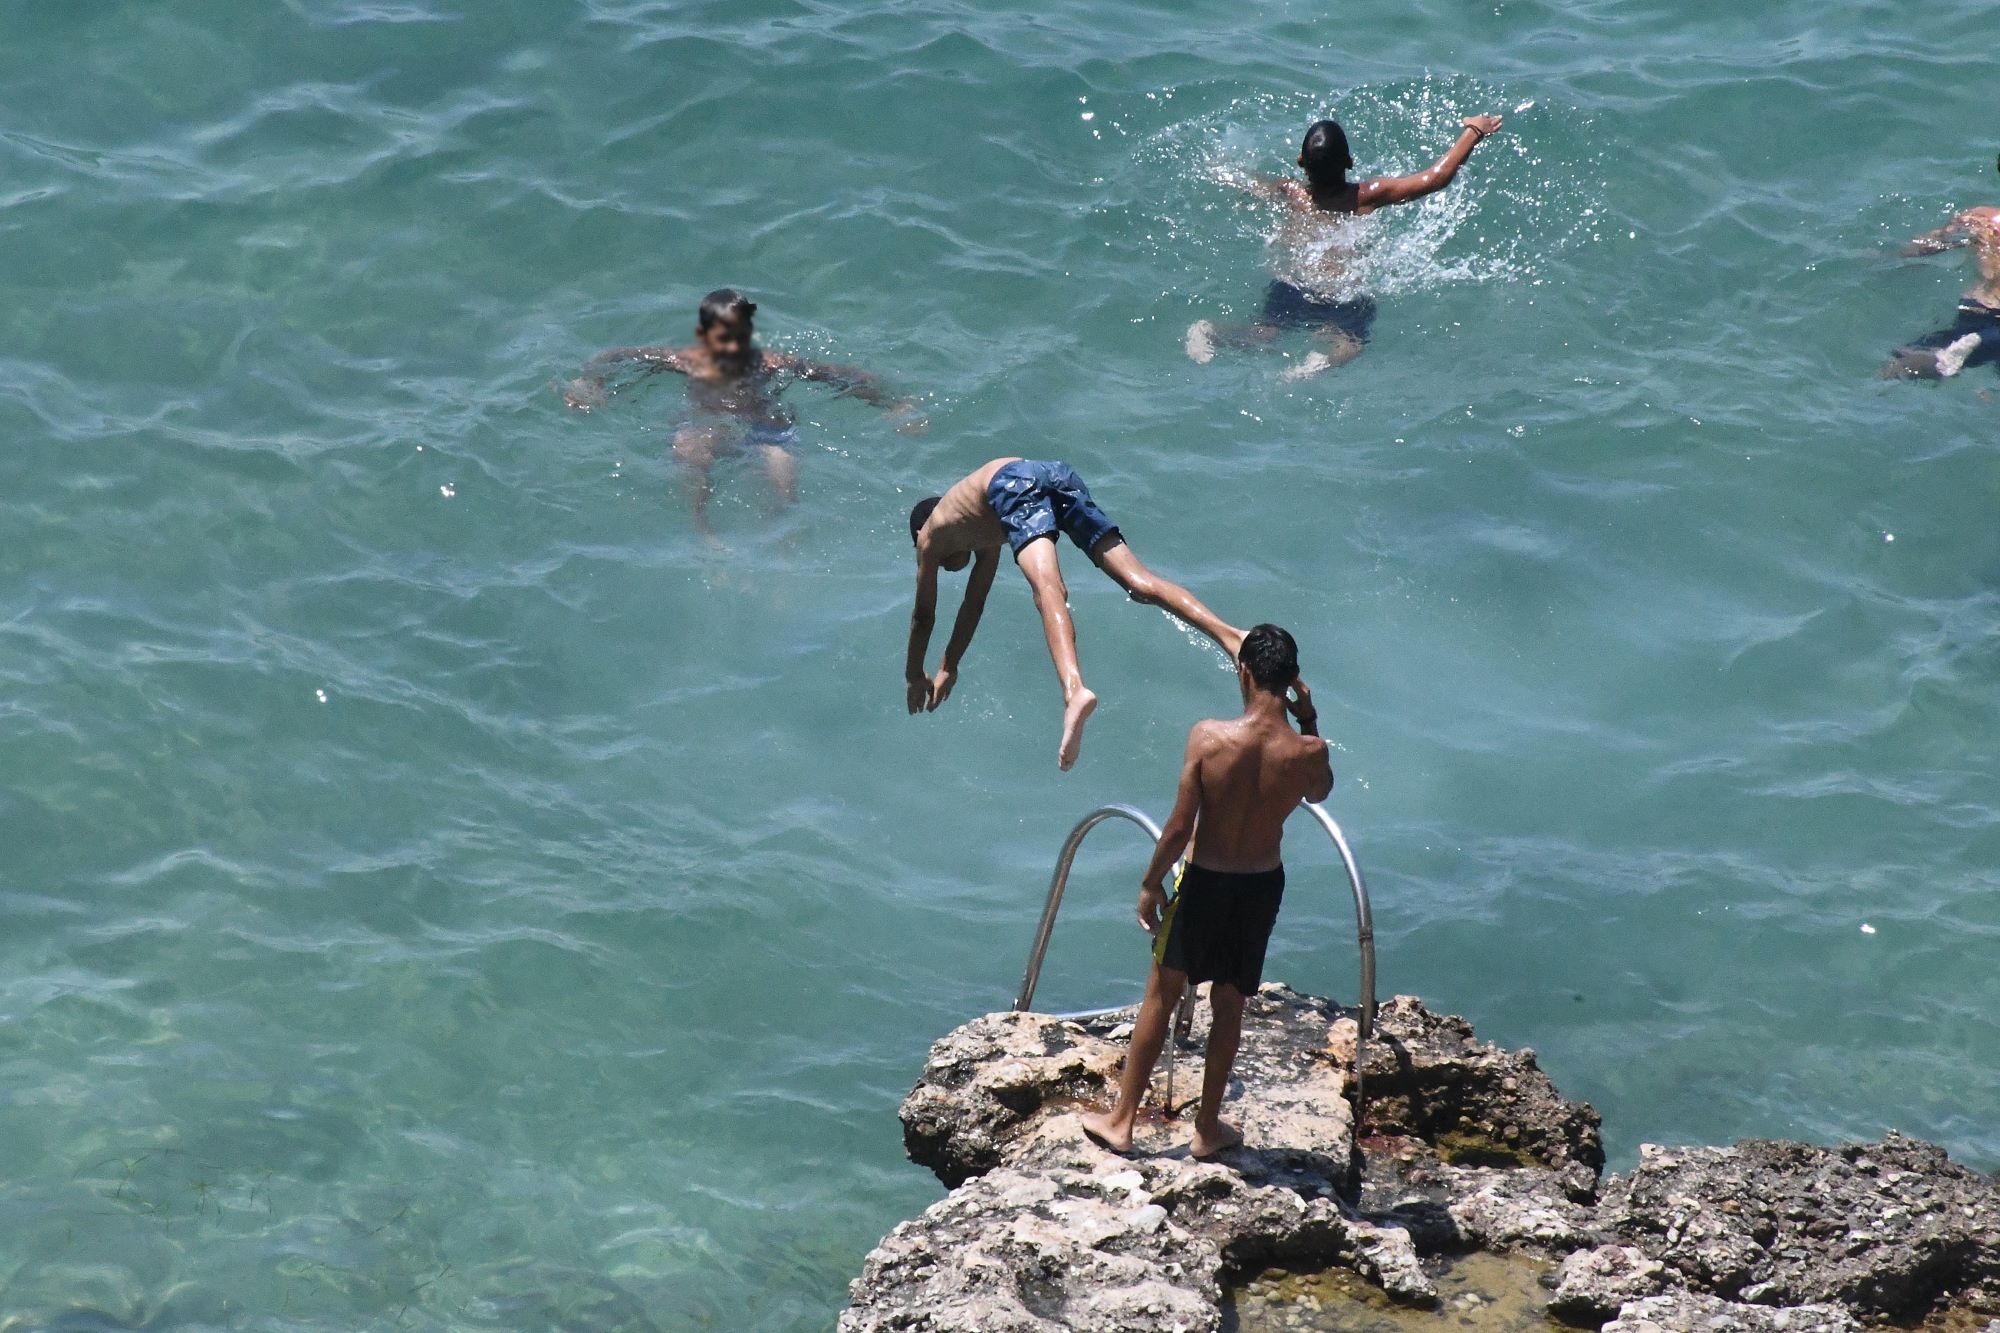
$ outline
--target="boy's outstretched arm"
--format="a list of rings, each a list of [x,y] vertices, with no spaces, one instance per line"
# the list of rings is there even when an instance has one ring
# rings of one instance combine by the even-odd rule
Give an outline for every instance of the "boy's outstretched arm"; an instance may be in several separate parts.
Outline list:
[[[633,346],[612,349],[598,354],[585,363],[578,377],[563,387],[565,405],[585,412],[606,401],[605,385],[610,367],[624,362],[637,361],[648,363],[642,374],[650,374],[662,370],[685,371],[677,349],[661,346]]]
[[[1427,171],[1406,176],[1376,178],[1360,183],[1355,204],[1359,207],[1375,207],[1411,201],[1439,190],[1450,184],[1473,150],[1484,138],[1498,130],[1502,122],[1497,114],[1464,117],[1464,129],[1450,149]]]
[[[1944,225],[1911,240],[1900,252],[1905,257],[1918,257],[1936,254],[1962,247],[1970,243],[1969,214],[1961,212]]]
[[[795,374],[803,379],[833,385],[840,394],[857,398],[894,416],[905,418],[897,428],[906,430],[921,428],[921,419],[915,416],[919,405],[912,399],[891,394],[877,377],[858,368],[833,364],[787,354],[767,353],[767,363],[773,369]]]
[[[931,707],[932,683],[925,666],[928,644],[935,620],[939,564],[935,559],[920,551],[917,590],[911,621],[906,658],[906,697],[908,712],[914,715]]]
[[[956,683],[959,663],[974,637],[999,565],[998,548],[976,552],[963,599],[937,673],[930,680],[931,691],[927,708],[933,712],[945,702]]]
[[[1165,905],[1164,877],[1186,849],[1194,833],[1200,805],[1200,762],[1208,747],[1207,723],[1198,723],[1190,732],[1173,808],[1162,828],[1162,833],[1142,879],[1137,911],[1139,923],[1150,932],[1158,930]]]

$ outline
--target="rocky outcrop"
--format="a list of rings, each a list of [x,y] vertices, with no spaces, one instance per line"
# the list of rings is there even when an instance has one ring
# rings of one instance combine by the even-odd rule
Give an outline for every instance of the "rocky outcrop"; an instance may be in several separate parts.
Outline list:
[[[1163,1067],[1131,1158],[1112,1156],[1082,1136],[1080,1110],[1109,1101],[1133,1015],[1125,1010],[1083,1023],[1015,1012],[979,1018],[938,1041],[902,1110],[908,1153],[952,1188],[946,1199],[893,1231],[869,1257],[839,1324],[844,1333],[1052,1333],[1067,1329],[1147,1333],[1220,1329],[1228,1283],[1265,1269],[1351,1268],[1403,1304],[1436,1303],[1436,1264],[1467,1250],[1512,1251],[1559,1263],[1549,1311],[1576,1326],[1625,1333],[1860,1329],[1863,1320],[1915,1317],[1948,1300],[2000,1311],[2000,1187],[1928,1145],[1892,1135],[1882,1143],[1829,1149],[1756,1140],[1726,1148],[1648,1149],[1636,1171],[1598,1186],[1603,1155],[1596,1112],[1562,1097],[1530,1052],[1478,1042],[1469,1023],[1400,996],[1384,1005],[1357,1067],[1355,1013],[1273,984],[1251,1000],[1228,1111],[1247,1141],[1212,1163],[1189,1158],[1183,1112],[1198,1092],[1203,1025],[1198,1021],[1169,1091]]]
[[[1864,1326],[1841,1306],[1815,1305],[1778,1309],[1725,1301],[1712,1296],[1686,1292],[1645,1298],[1626,1305],[1615,1319],[1603,1325],[1603,1333],[1864,1333]]]
[[[1608,1229],[1671,1269],[1687,1287],[1753,1304],[1779,1307],[1834,1302],[1866,1316],[1921,1316],[1945,1293],[2000,1304],[2000,1186],[1950,1160],[1941,1148],[1892,1133],[1881,1143],[1828,1148],[1793,1142],[1747,1141],[1730,1148],[1644,1149],[1639,1167],[1609,1187],[1600,1213]]]

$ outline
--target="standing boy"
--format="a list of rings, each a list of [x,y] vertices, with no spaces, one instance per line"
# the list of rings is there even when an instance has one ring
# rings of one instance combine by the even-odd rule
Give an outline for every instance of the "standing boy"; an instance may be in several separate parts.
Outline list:
[[[1131,1151],[1134,1123],[1183,990],[1189,983],[1210,982],[1211,1023],[1201,1097],[1189,1146],[1194,1157],[1206,1159],[1242,1142],[1242,1134],[1218,1114],[1238,1049],[1245,999],[1259,988],[1268,939],[1279,910],[1284,884],[1280,847],[1285,820],[1302,801],[1320,801],[1331,791],[1334,778],[1309,691],[1298,677],[1297,645],[1288,631],[1267,622],[1250,630],[1240,647],[1238,677],[1245,711],[1237,719],[1199,721],[1190,733],[1175,803],[1142,881],[1137,912],[1140,924],[1155,934],[1154,961],[1126,1059],[1117,1100],[1111,1110],[1083,1117],[1085,1134],[1114,1153]],[[1193,847],[1172,903],[1166,901],[1163,878],[1192,839]],[[1287,723],[1287,712],[1299,722],[1297,733]]]

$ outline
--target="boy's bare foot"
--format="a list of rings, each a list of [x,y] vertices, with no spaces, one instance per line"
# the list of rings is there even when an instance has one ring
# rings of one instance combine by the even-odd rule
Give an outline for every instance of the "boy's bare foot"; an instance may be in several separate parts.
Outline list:
[[[1089,688],[1079,688],[1067,702],[1058,759],[1060,770],[1067,771],[1073,766],[1079,754],[1084,723],[1097,705],[1098,697]]]
[[[1231,1148],[1241,1145],[1244,1140],[1241,1131],[1234,1126],[1218,1119],[1213,1131],[1206,1131],[1197,1124],[1190,1140],[1190,1153],[1196,1160],[1208,1160]]]
[[[1115,1154],[1123,1155],[1131,1152],[1133,1139],[1129,1127],[1121,1127],[1114,1122],[1110,1110],[1080,1117],[1082,1129],[1088,1138],[1102,1148]]]
[[[1961,371],[1970,355],[1980,346],[1982,335],[1974,333],[1964,335],[1938,351],[1934,360],[1940,378],[1953,377]]]
[[[1335,363],[1323,352],[1315,351],[1309,353],[1297,363],[1279,374],[1280,382],[1296,382],[1310,377],[1332,367]]]
[[[1211,321],[1203,319],[1192,324],[1185,335],[1184,348],[1191,360],[1198,364],[1206,364],[1212,361],[1215,355],[1214,338],[1214,327]]]

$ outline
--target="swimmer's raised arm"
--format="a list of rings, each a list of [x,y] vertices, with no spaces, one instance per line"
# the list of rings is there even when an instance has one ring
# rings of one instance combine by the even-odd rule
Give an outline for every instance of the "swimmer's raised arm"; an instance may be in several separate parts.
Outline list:
[[[585,363],[578,377],[562,388],[566,406],[586,412],[604,402],[608,368],[624,362],[639,361],[647,364],[644,375],[667,369],[687,373],[680,349],[662,346],[632,346],[612,349],[598,354]]]
[[[1468,116],[1462,121],[1465,127],[1451,148],[1427,171],[1406,176],[1373,178],[1359,184],[1355,202],[1357,208],[1370,208],[1411,201],[1442,189],[1450,184],[1473,150],[1484,138],[1498,130],[1503,120],[1497,115]]]
[[[1971,241],[1971,223],[1974,215],[1969,211],[1958,214],[1943,226],[1918,236],[1903,247],[1901,254],[1905,257],[1917,257],[1941,253],[1968,245]]]

